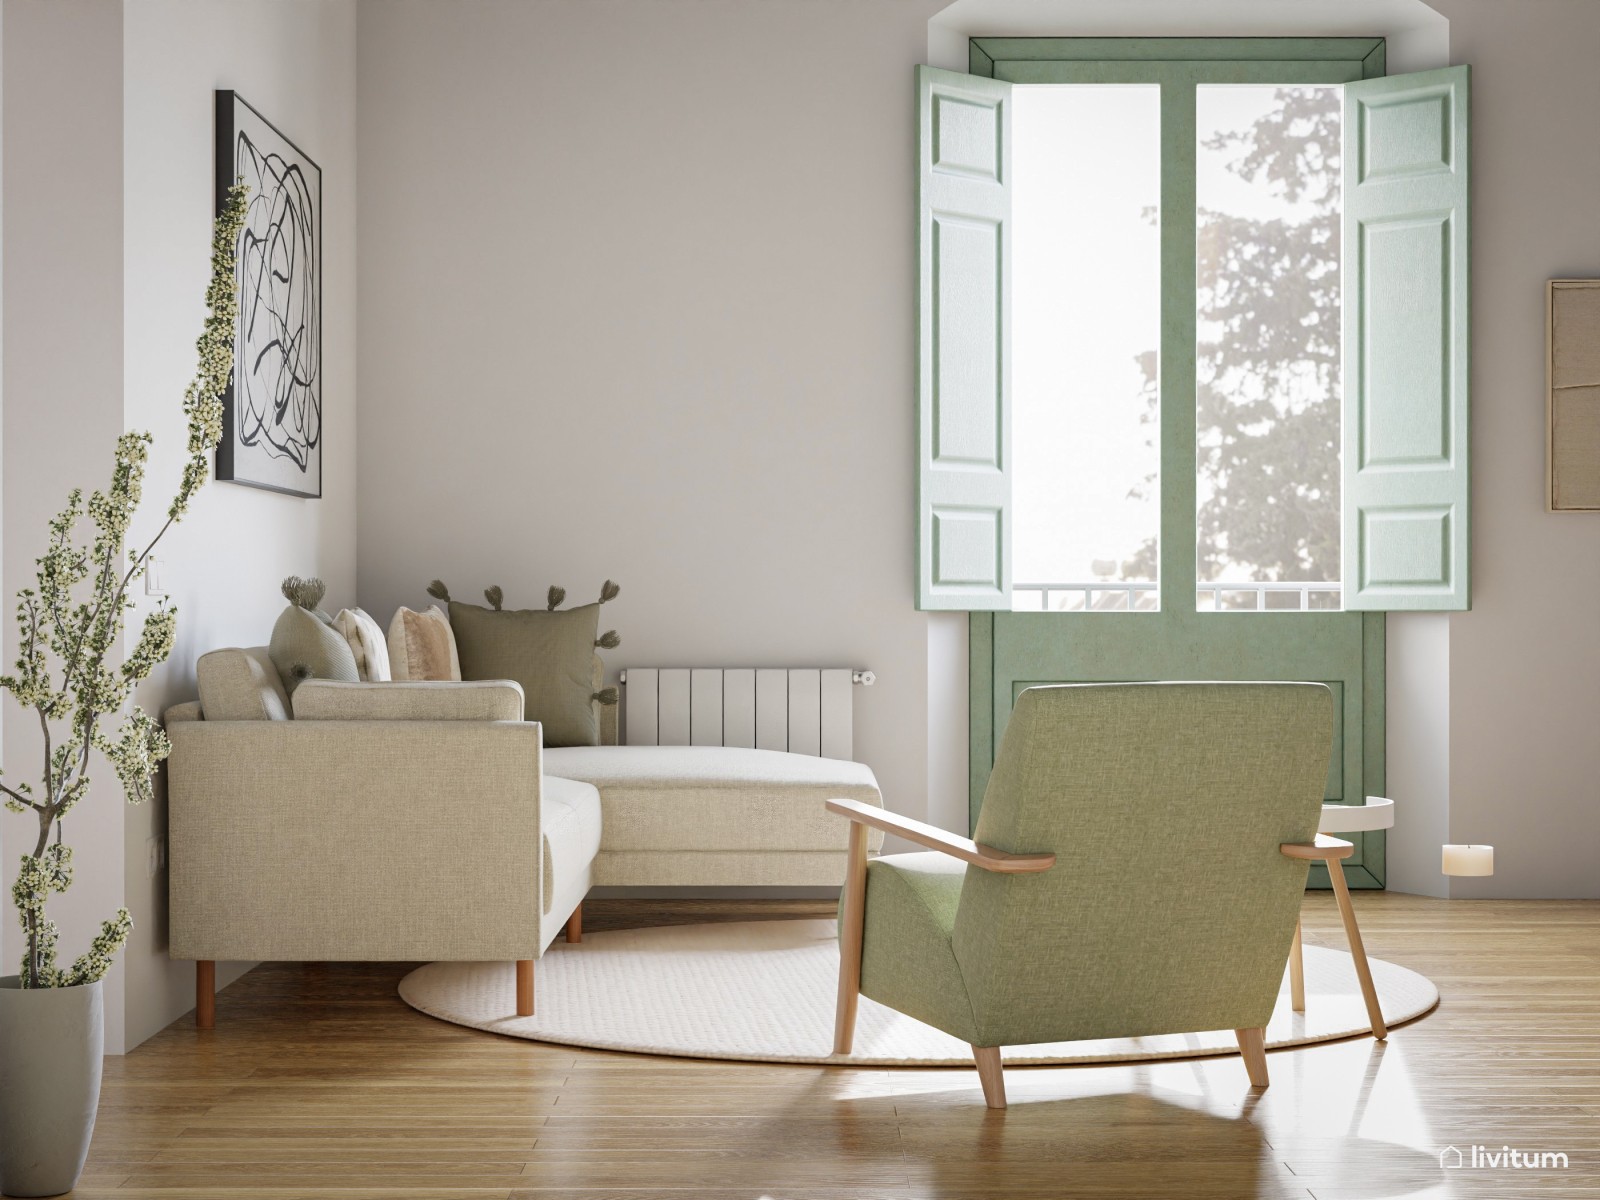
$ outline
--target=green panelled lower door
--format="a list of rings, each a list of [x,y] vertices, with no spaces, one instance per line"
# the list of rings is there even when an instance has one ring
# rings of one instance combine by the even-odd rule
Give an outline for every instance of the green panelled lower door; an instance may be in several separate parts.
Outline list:
[[[1382,794],[1384,765],[1384,627],[1382,614],[1336,613],[974,613],[970,619],[972,814],[974,821],[998,743],[1017,695],[1028,686],[1045,683],[1178,680],[1320,681],[1331,686],[1335,699],[1335,742],[1326,791],[1328,801],[1360,803],[1366,794]],[[1345,871],[1352,887],[1382,887],[1384,878],[1383,837],[1351,834],[1359,844]],[[1311,886],[1326,886],[1326,871],[1318,866]]]

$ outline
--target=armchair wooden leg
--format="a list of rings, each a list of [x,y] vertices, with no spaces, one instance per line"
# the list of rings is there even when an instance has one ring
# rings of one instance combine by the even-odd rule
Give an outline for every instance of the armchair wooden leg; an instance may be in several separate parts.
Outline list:
[[[1240,1052],[1243,1058],[1251,1084],[1254,1088],[1267,1088],[1270,1082],[1268,1071],[1263,1028],[1235,1029]]]
[[[1327,864],[1330,876],[1374,1036],[1378,1040],[1386,1040],[1387,1030],[1354,912],[1342,865],[1337,859],[1330,859]]]
[[[582,943],[582,914],[583,906],[581,901],[570,915],[566,924],[565,930],[567,943]]]
[[[196,1025],[198,1029],[207,1030],[215,1029],[215,960],[197,960],[195,964],[196,972]]]
[[[534,960],[517,960],[516,965],[516,998],[517,1016],[522,1017],[533,1016],[535,1012],[534,973]]]
[[[1304,1013],[1306,1008],[1302,928],[1300,920],[1297,916],[1289,963],[1292,1010],[1299,1013]]]
[[[972,1051],[976,1064],[986,1104],[990,1109],[1003,1109],[1007,1107],[1000,1048],[996,1047],[984,1047],[972,1046]]]
[[[843,909],[839,941],[840,961],[835,1037],[833,1051],[837,1056],[851,1053],[859,996],[863,946],[868,828],[860,822],[850,822],[847,873],[842,898]]]

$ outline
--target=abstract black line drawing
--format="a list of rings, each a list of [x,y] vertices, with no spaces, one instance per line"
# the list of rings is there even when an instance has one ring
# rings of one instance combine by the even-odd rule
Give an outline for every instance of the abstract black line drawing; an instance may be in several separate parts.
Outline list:
[[[314,499],[321,496],[323,445],[322,327],[322,216],[320,167],[231,89],[216,91],[216,186],[219,211],[231,184],[241,180],[251,190],[238,248],[239,315],[234,377],[225,401],[225,429],[217,454],[217,478]]]

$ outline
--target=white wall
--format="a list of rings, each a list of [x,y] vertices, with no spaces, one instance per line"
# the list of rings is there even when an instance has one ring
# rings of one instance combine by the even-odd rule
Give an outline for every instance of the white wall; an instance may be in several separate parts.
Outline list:
[[[7,0],[0,11],[5,27],[3,52],[4,254],[3,501],[3,659],[9,670],[18,650],[12,595],[34,579],[34,560],[45,550],[46,522],[64,506],[70,488],[106,486],[116,438],[122,431],[122,349],[121,167],[122,11],[107,0],[64,0],[41,5]],[[63,931],[59,954],[70,964],[122,900],[122,837],[120,799],[109,767],[97,760],[89,773],[106,783],[65,821],[74,854],[75,887],[52,900],[49,913]],[[19,856],[34,851],[37,828],[31,818],[0,811],[3,834],[4,917],[0,924],[0,972],[14,973],[24,941],[9,898]],[[8,695],[4,703],[4,764],[8,785],[29,781],[41,792],[42,750],[36,717],[19,709]],[[108,1051],[122,1050],[123,970],[119,965],[104,986]]]
[[[124,355],[127,427],[155,433],[146,514],[137,528],[150,534],[185,462],[181,395],[195,368],[194,342],[202,324],[213,214],[214,88],[233,88],[277,125],[323,169],[324,495],[309,501],[215,480],[202,490],[188,518],[162,542],[162,582],[180,611],[178,643],[168,663],[141,688],[138,700],[152,712],[194,696],[194,664],[199,654],[222,645],[263,645],[284,602],[277,585],[287,574],[318,575],[328,583],[330,611],[354,602],[356,570],[356,205],[355,6],[345,0],[138,0],[126,5],[124,87]],[[126,810],[126,880],[137,929],[127,954],[129,1045],[138,1043],[193,1005],[193,968],[166,959],[166,874],[148,871],[148,841],[165,836],[164,804]]]
[[[1391,890],[1440,897],[1449,895],[1449,882],[1441,872],[1441,846],[1450,841],[1450,615],[1437,613],[1391,614],[1387,619],[1386,692],[1387,795],[1396,800],[1396,826],[1386,835],[1386,886]]]
[[[1497,873],[1493,878],[1453,881],[1452,896],[1600,897],[1600,590],[1600,516],[1551,513],[1544,511],[1544,282],[1548,277],[1600,277],[1600,238],[1595,198],[1600,195],[1600,78],[1592,64],[1600,39],[1600,6],[1588,0],[1529,0],[1512,5],[1483,0],[1430,0],[1449,19],[1452,60],[1473,64],[1473,356],[1473,611],[1450,617],[1450,840],[1494,843]]]
[[[857,694],[857,754],[876,769],[891,807],[920,816],[928,807],[928,619],[913,610],[912,66],[923,59],[933,3],[556,1],[445,3],[362,2],[359,15],[361,436],[359,588],[362,604],[385,621],[397,604],[425,604],[424,584],[437,575],[464,599],[500,583],[509,604],[538,606],[551,582],[583,601],[612,576],[624,589],[605,617],[624,637],[610,665],[852,665],[876,670],[879,684]]]

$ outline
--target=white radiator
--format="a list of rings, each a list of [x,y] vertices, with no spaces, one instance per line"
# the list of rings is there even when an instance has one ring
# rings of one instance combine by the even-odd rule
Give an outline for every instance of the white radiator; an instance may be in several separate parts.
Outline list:
[[[619,673],[624,688],[623,743],[631,745],[686,745],[761,748],[847,760],[853,757],[853,685],[870,685],[876,680],[872,672],[843,668],[828,669],[630,668]]]

